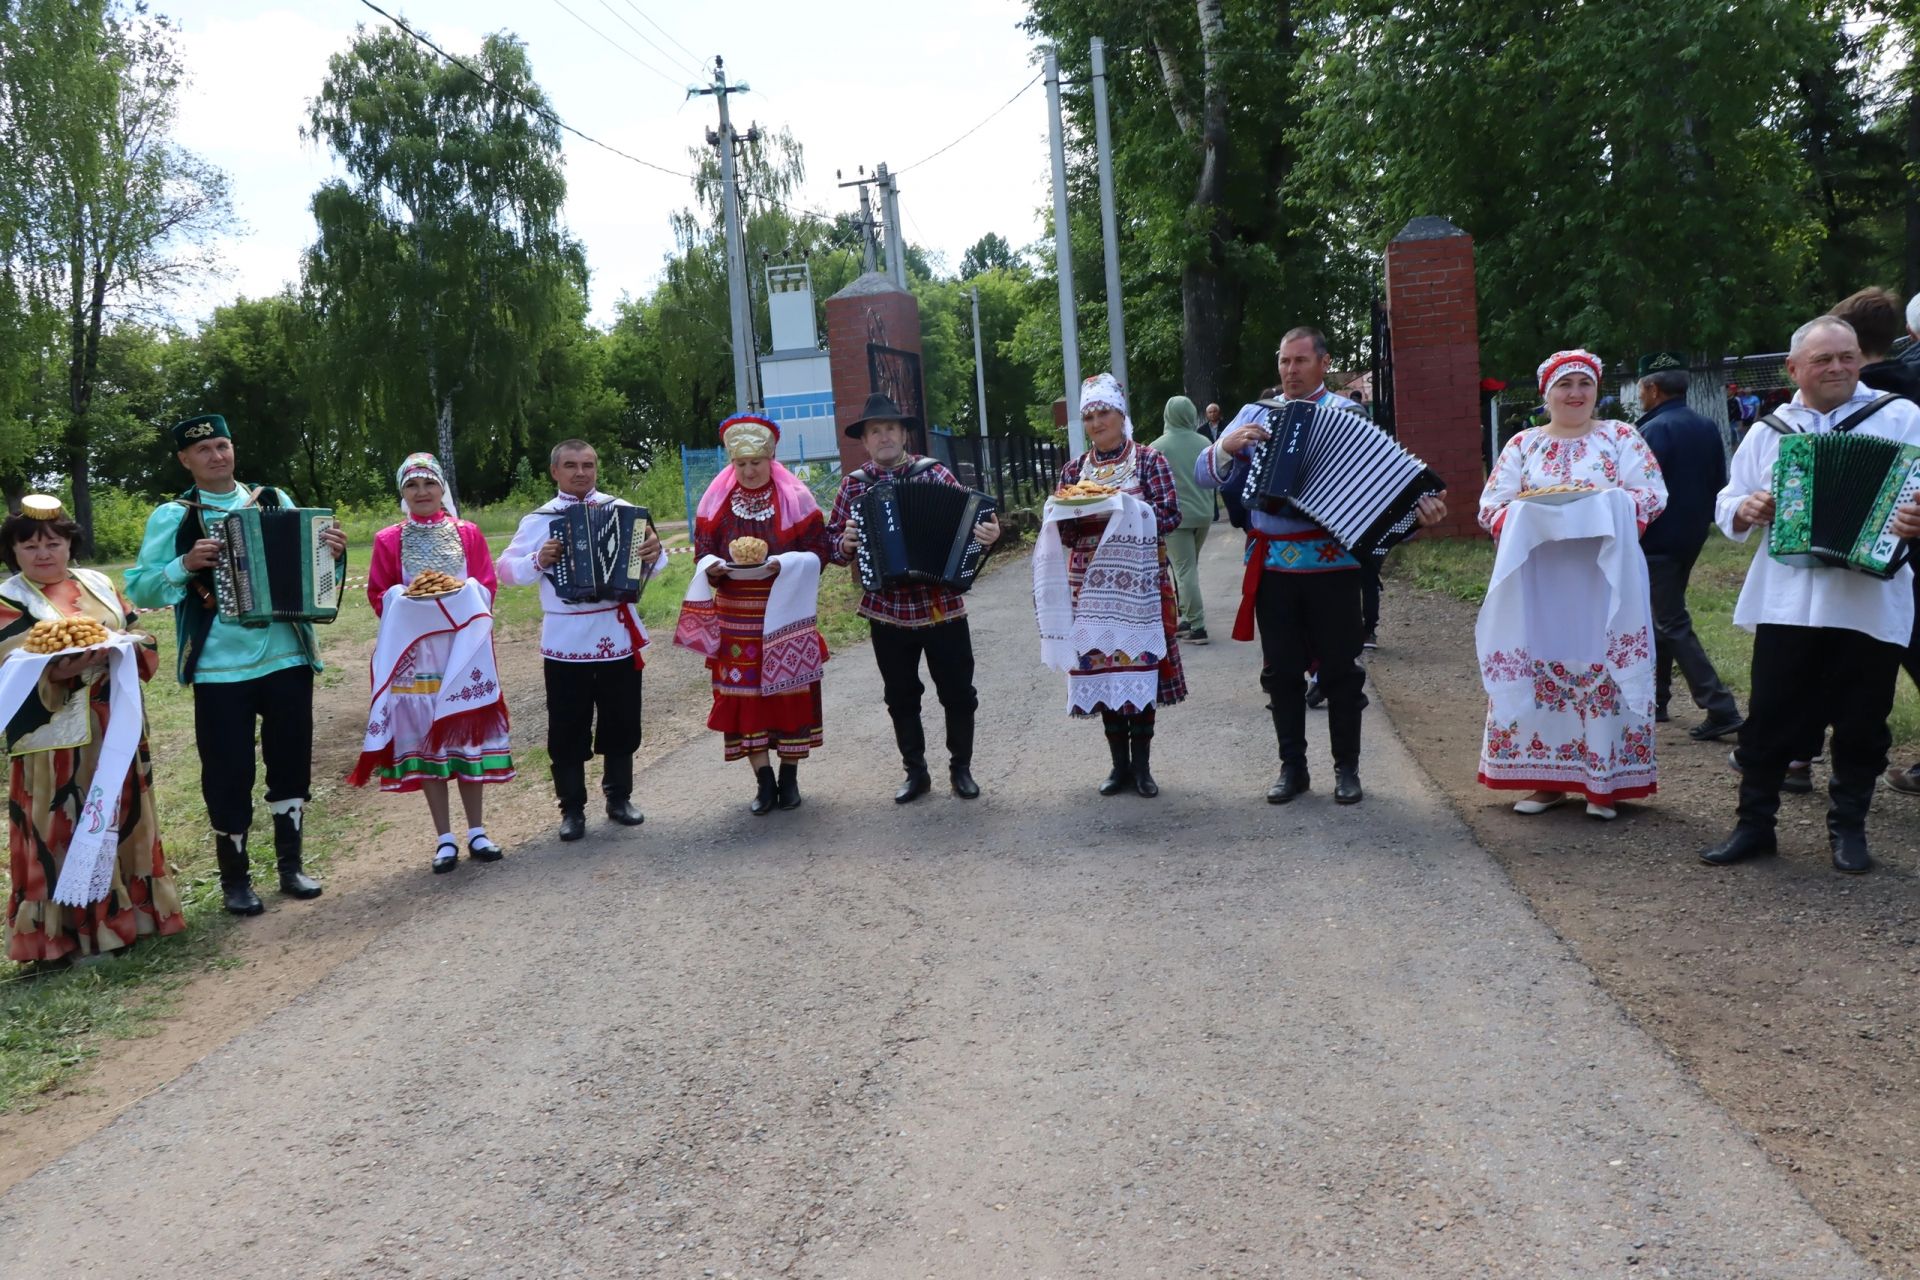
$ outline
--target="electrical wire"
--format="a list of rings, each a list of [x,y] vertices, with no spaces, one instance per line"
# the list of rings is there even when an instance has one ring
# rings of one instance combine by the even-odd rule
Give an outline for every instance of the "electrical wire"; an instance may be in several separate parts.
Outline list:
[[[637,165],[679,178],[697,180],[695,175],[672,169],[638,157],[589,135],[566,122],[544,105],[506,88],[493,78],[466,61],[449,53],[406,23],[370,0],[358,0],[362,5],[387,20],[419,44],[448,62],[460,67],[480,80],[492,90],[516,101],[553,126],[590,144]]]
[[[681,88],[685,87],[683,82],[654,66],[614,40],[565,3],[565,0],[553,0],[554,4],[572,17],[605,43],[640,66],[669,83]]]
[[[607,0],[598,0],[601,6],[643,41],[669,60],[669,64],[678,69],[683,69],[685,65],[680,57],[649,36],[621,13]],[[694,64],[692,74],[700,78],[705,75],[705,69]]]
[[[1008,99],[971,128],[944,146],[927,156],[894,172],[901,174],[937,158],[967,139],[1004,111],[1042,79],[1045,70],[1038,72]]]
[[[682,51],[690,61],[690,64],[704,74],[706,69],[705,60],[689,49],[642,9],[632,0],[624,0],[627,6],[663,35],[671,43]]]

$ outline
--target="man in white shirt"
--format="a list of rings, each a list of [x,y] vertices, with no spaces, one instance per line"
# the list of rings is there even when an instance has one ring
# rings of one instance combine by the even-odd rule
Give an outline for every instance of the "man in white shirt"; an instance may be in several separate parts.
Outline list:
[[[1829,832],[1833,866],[1856,875],[1872,869],[1864,826],[1878,775],[1884,770],[1891,736],[1888,724],[1900,662],[1912,630],[1914,604],[1909,567],[1887,580],[1835,567],[1801,567],[1775,560],[1763,549],[1754,557],[1735,610],[1734,623],[1754,633],[1749,715],[1736,752],[1741,773],[1737,824],[1729,838],[1699,854],[1709,865],[1727,865],[1776,852],[1775,821],[1784,771],[1796,751],[1832,725]],[[1899,397],[1882,396],[1859,383],[1862,354],[1852,326],[1825,315],[1802,326],[1793,336],[1786,368],[1799,390],[1792,401],[1749,429],[1732,461],[1729,482],[1716,499],[1716,521],[1728,536],[1740,542],[1773,520],[1772,476],[1783,433],[1851,431],[1920,446],[1920,407]],[[1920,504],[1897,507],[1891,530],[1900,537],[1920,537]]]
[[[541,640],[548,710],[548,752],[561,820],[559,838],[569,842],[583,837],[587,760],[596,753],[603,757],[603,790],[608,818],[624,826],[640,825],[644,815],[631,804],[634,754],[641,742],[643,651],[649,641],[637,604],[595,601],[570,602],[559,599],[549,572],[561,557],[562,544],[551,536],[552,521],[571,506],[631,505],[597,490],[597,453],[585,440],[569,439],[552,448],[549,470],[559,490],[556,498],[525,518],[495,565],[502,585],[539,585],[543,612]],[[638,554],[656,572],[665,566],[665,555],[656,532],[649,528]]]

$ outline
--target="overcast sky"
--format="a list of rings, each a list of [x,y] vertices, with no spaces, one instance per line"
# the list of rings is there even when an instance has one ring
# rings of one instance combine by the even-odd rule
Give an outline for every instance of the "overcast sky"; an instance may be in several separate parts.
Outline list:
[[[1018,0],[950,0],[934,5],[827,0],[801,5],[764,0],[672,5],[654,0],[421,0],[401,6],[379,1],[455,55],[475,50],[484,33],[509,30],[527,45],[535,75],[565,122],[633,155],[684,173],[717,117],[712,97],[686,100],[685,90],[720,53],[730,78],[747,81],[752,92],[733,101],[734,122],[785,126],[802,142],[809,173],[799,203],[826,212],[857,208],[857,192],[838,190],[833,172],[884,162],[899,171],[946,145],[1006,102],[1039,68]],[[321,0],[277,6],[244,0],[152,0],[179,25],[193,81],[183,96],[177,140],[228,171],[243,232],[221,248],[230,278],[178,302],[181,319],[197,319],[236,294],[270,294],[297,276],[299,252],[314,238],[308,199],[333,166],[298,133],[331,54],[345,47],[357,23],[382,21],[356,0]],[[990,230],[1022,245],[1042,234],[1040,207],[1050,200],[1044,89],[1038,83],[971,137],[899,181],[908,238],[956,264],[967,246]],[[605,323],[620,295],[646,293],[673,248],[668,216],[692,201],[689,182],[637,166],[570,136],[566,137],[567,223],[587,250],[593,317]]]

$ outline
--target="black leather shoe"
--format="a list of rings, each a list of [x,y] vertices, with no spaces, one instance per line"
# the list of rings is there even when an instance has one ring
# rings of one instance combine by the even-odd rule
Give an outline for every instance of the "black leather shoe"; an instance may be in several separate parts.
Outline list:
[[[902,784],[896,792],[893,799],[896,804],[906,804],[931,791],[932,785],[930,774],[923,769],[907,773]]]
[[[980,788],[970,773],[970,767],[963,765],[955,765],[950,768],[950,777],[951,787],[955,795],[963,799],[976,799],[980,794]]]
[[[1358,804],[1364,797],[1364,792],[1355,768],[1336,768],[1333,798],[1336,804],[1345,805]]]
[[[249,880],[231,882],[222,877],[223,906],[230,913],[242,916],[256,916],[264,912],[264,904],[252,887]]]
[[[797,783],[797,764],[790,762],[783,762],[779,769],[777,796],[777,806],[784,811],[799,808],[803,802]]]
[[[777,786],[774,770],[769,766],[763,766],[756,769],[757,793],[750,807],[751,813],[756,816],[764,816],[771,812],[775,806],[777,798]]]
[[[449,837],[438,844],[430,867],[434,874],[444,874],[452,872],[457,866],[459,851],[457,843]]]
[[[1283,765],[1279,777],[1266,793],[1266,801],[1271,804],[1287,804],[1298,796],[1310,790],[1310,774],[1304,765]]]
[[[323,889],[320,883],[305,874],[299,860],[282,857],[278,864],[280,886],[283,893],[296,899],[307,900],[321,896]]]
[[[1688,735],[1692,740],[1702,742],[1718,740],[1735,733],[1745,724],[1744,717],[1736,715],[1726,719],[1709,718],[1688,731]]]
[[[1864,829],[1830,833],[1832,864],[1835,870],[1852,875],[1867,874],[1876,864],[1870,853]]]
[[[632,805],[629,799],[617,800],[609,799],[606,804],[606,815],[611,821],[624,826],[637,826],[645,823],[644,814]]]
[[[585,832],[584,813],[578,809],[563,811],[558,833],[560,841],[567,842],[578,841],[584,837]]]
[[[1777,854],[1777,844],[1774,830],[1737,825],[1728,838],[1720,843],[1700,852],[1698,856],[1703,863],[1714,866],[1727,866],[1753,859]]]

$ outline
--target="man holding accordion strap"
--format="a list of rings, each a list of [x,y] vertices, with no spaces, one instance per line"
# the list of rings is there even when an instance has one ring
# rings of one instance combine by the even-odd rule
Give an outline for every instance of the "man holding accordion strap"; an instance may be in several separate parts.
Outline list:
[[[1888,725],[1902,656],[1913,631],[1912,569],[1903,565],[1889,580],[1837,567],[1804,567],[1775,559],[1764,547],[1754,555],[1734,612],[1734,624],[1754,633],[1748,713],[1735,756],[1741,774],[1736,825],[1728,838],[1698,855],[1709,865],[1722,866],[1777,853],[1775,823],[1787,765],[1832,726],[1828,827],[1832,866],[1841,872],[1860,875],[1874,866],[1864,831],[1877,777],[1886,767],[1892,732]],[[1825,315],[1799,327],[1791,341],[1786,368],[1799,390],[1792,400],[1752,426],[1732,459],[1729,482],[1717,497],[1716,520],[1728,537],[1744,542],[1757,531],[1769,538],[1775,516],[1774,475],[1782,440],[1789,434],[1848,431],[1920,446],[1920,408],[1900,396],[1880,396],[1858,381],[1863,358],[1854,329],[1843,319]],[[1920,535],[1920,506],[1896,507],[1891,532],[1904,539]]]
[[[523,519],[495,565],[500,583],[515,586],[539,585],[543,613],[541,641],[548,713],[548,748],[558,808],[561,813],[560,840],[573,841],[585,836],[586,764],[596,752],[603,757],[602,786],[607,817],[623,826],[640,825],[645,817],[631,804],[634,755],[642,741],[643,649],[650,643],[637,603],[561,600],[551,576],[564,550],[551,533],[552,523],[572,506],[627,505],[597,488],[597,452],[585,440],[567,439],[552,447],[549,470],[558,488],[557,497]],[[658,536],[650,528],[638,554],[656,570],[664,568],[665,556]]]
[[[945,715],[951,787],[964,799],[976,798],[980,791],[970,772],[977,695],[972,682],[974,661],[963,595],[941,584],[903,583],[880,591],[865,590],[857,611],[870,621],[873,647],[906,776],[894,799],[905,804],[932,790],[920,706],[924,687],[918,675],[922,654]],[[826,528],[835,564],[855,564],[861,534],[852,517],[869,489],[884,480],[964,486],[939,462],[911,454],[906,447],[910,428],[919,426],[884,393],[870,394],[860,418],[845,428],[848,436],[862,441],[870,461],[844,476]],[[977,524],[974,538],[984,548],[991,548],[1001,535],[996,518]]]
[[[279,878],[283,892],[301,900],[320,896],[321,886],[303,872],[302,813],[311,793],[313,674],[323,668],[311,623],[278,621],[262,627],[244,626],[219,615],[212,572],[221,546],[211,537],[211,526],[242,506],[295,507],[293,500],[280,489],[239,484],[230,429],[221,414],[204,414],[175,424],[171,430],[178,458],[194,480],[193,486],[149,516],[138,560],[126,573],[126,593],[133,603],[145,608],[173,607],[179,682],[193,687],[196,744],[202,771],[202,791],[213,830],[225,908],[236,915],[257,915],[265,909],[251,885],[246,844],[252,822],[256,721],[266,776],[266,801],[272,813]],[[319,535],[336,557],[336,573],[344,574],[345,536],[336,526]]]

